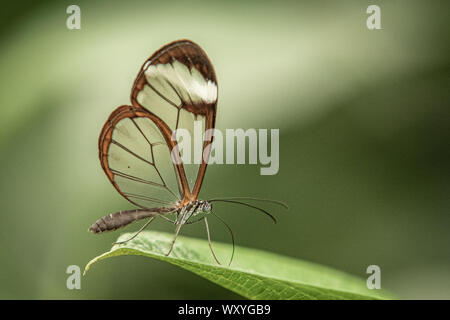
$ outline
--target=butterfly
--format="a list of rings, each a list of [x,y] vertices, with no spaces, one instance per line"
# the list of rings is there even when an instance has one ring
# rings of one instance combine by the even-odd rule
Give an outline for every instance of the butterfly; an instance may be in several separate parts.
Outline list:
[[[239,197],[209,199],[208,201],[198,199],[210,155],[217,112],[218,87],[214,68],[204,50],[197,44],[189,40],[179,40],[170,43],[159,49],[144,62],[134,82],[131,92],[131,105],[121,105],[113,111],[101,130],[98,145],[100,163],[107,177],[117,191],[138,209],[120,211],[104,216],[91,225],[89,231],[96,233],[115,230],[136,221],[144,219],[149,219],[131,238],[115,244],[123,244],[133,239],[158,216],[176,225],[175,234],[166,256],[172,252],[177,237],[183,225],[203,221],[206,228],[210,249],[215,260],[219,264],[211,243],[207,216],[214,214],[227,228],[231,235],[233,246],[230,264],[234,254],[234,237],[230,227],[217,215],[212,211],[212,202],[227,202],[243,205],[260,211],[267,215],[276,223],[276,219],[268,211],[241,200],[256,200],[276,203],[285,206],[282,202],[266,199]],[[175,131],[182,128],[192,132],[196,121],[200,121],[204,136],[201,161],[196,164],[183,164]]]

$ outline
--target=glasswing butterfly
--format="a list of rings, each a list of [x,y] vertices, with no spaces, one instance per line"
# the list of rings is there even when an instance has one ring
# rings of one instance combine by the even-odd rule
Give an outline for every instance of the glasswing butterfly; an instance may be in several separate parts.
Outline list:
[[[104,216],[91,225],[89,231],[96,233],[115,230],[138,220],[149,218],[140,230],[130,238],[118,243],[124,243],[134,238],[158,216],[176,225],[175,234],[167,255],[171,253],[181,227],[185,224],[204,221],[210,248],[216,262],[221,264],[215,255],[211,244],[207,216],[212,213],[226,226],[231,235],[233,246],[230,264],[234,253],[234,236],[229,226],[218,216],[212,212],[212,202],[219,201],[243,205],[260,211],[267,215],[275,222],[275,218],[265,210],[241,200],[257,200],[275,203],[288,207],[283,203],[275,200],[241,197],[217,198],[206,201],[198,199],[208,162],[216,119],[218,90],[215,72],[210,60],[200,46],[189,40],[178,40],[163,46],[145,61],[134,82],[131,93],[131,105],[122,105],[113,111],[101,130],[98,147],[101,165],[109,180],[118,192],[139,209],[121,211]],[[193,131],[194,121],[201,121],[204,129],[203,156],[200,163],[195,165],[183,164],[174,133],[179,127]]]

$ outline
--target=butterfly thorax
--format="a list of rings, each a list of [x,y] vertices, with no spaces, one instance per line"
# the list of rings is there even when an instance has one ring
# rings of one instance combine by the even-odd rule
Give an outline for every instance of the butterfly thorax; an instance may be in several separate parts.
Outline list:
[[[189,223],[188,220],[193,217],[198,216],[201,214],[205,214],[205,215],[210,213],[212,208],[210,203],[208,201],[200,200],[195,200],[197,201],[193,201],[182,207],[177,211],[177,216],[175,222],[175,224],[182,224]]]

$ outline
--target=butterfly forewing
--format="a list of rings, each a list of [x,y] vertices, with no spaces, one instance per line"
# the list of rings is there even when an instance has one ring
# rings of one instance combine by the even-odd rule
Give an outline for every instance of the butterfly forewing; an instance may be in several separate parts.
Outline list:
[[[193,42],[186,40],[180,40],[165,46],[152,55],[143,65],[135,81],[131,96],[131,100],[134,107],[144,109],[157,116],[165,123],[172,133],[177,129],[186,129],[191,134],[189,162],[176,167],[184,195],[183,203],[196,199],[200,190],[208,160],[203,158],[204,149],[211,143],[212,137],[205,143],[201,143],[195,150],[194,137],[194,121],[198,121],[197,127],[201,130],[196,133],[201,142],[205,130],[214,128],[216,112],[217,94],[217,84],[213,67],[203,50]],[[182,150],[182,155],[188,151]],[[179,143],[176,139],[175,144]]]

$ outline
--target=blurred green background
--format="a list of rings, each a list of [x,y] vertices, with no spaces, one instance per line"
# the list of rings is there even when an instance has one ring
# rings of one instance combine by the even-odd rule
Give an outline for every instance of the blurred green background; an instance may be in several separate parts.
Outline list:
[[[206,50],[215,67],[219,83],[218,128],[280,128],[280,172],[274,176],[259,176],[259,165],[209,166],[201,196],[204,200],[213,196],[258,196],[283,200],[291,206],[291,211],[272,210],[280,218],[277,225],[243,207],[216,206],[219,213],[233,228],[238,244],[267,250],[330,266],[366,278],[367,265],[375,264],[381,267],[383,287],[403,298],[450,298],[449,103],[450,66],[449,53],[448,1],[296,1],[288,2],[240,1],[214,2],[208,1],[89,1],[13,2],[3,3],[0,19],[0,70],[2,77],[0,91],[0,188],[1,195],[0,250],[0,299],[71,299],[90,298],[153,299],[240,298],[234,294],[175,266],[141,257],[121,257],[98,264],[82,279],[82,290],[66,289],[67,265],[83,266],[93,257],[107,250],[121,232],[98,236],[86,232],[91,223],[105,214],[132,207],[112,187],[98,164],[97,136],[109,114],[116,106],[128,103],[132,82],[144,60],[160,46],[179,38],[191,38]],[[382,30],[369,31],[366,27],[366,8],[370,3],[381,6]],[[66,9],[71,3],[81,6],[81,30],[67,30]],[[228,234],[219,224],[212,224],[213,239],[229,242]],[[203,226],[192,225],[181,231],[186,235],[205,237]],[[153,229],[170,231],[174,227],[162,222],[153,225]],[[137,230],[139,225],[131,225],[123,231]]]

